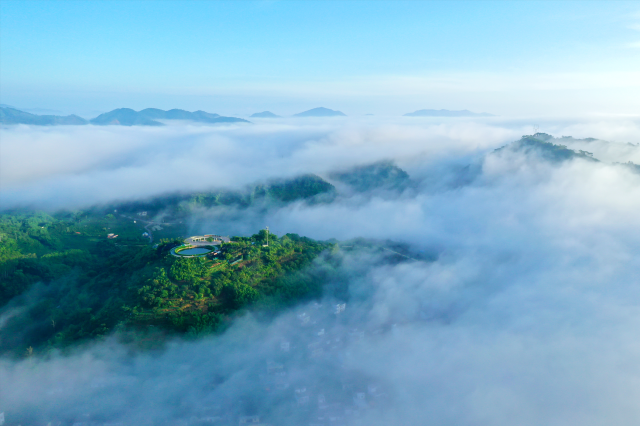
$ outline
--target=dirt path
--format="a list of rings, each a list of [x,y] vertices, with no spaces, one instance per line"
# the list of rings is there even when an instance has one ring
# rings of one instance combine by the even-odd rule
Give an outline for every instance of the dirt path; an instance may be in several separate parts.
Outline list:
[[[149,243],[152,244],[153,242],[153,236],[152,231],[148,228],[152,225],[154,225],[154,222],[149,222],[144,228],[149,235]]]
[[[138,221],[142,223],[146,223],[148,224],[144,226],[145,231],[148,233],[149,237],[149,244],[153,244],[153,234],[150,228],[151,226],[156,225],[160,226],[163,225],[171,225],[174,223],[163,223],[161,224],[150,221],[145,220],[138,217],[134,217],[123,214],[119,216],[123,217],[136,221]]]

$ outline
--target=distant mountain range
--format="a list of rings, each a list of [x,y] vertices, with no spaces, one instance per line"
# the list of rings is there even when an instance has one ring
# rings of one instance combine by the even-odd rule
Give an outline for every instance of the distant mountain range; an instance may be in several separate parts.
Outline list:
[[[121,125],[130,126],[134,125],[157,126],[163,125],[159,120],[186,120],[211,124],[224,123],[249,123],[249,121],[234,117],[226,117],[202,111],[191,112],[178,109],[174,109],[167,111],[151,108],[138,111],[127,108],[121,108],[102,114],[90,121],[74,115],[62,116],[32,114],[9,107],[0,107],[0,123],[5,124],[61,125],[82,125],[86,124],[103,125]]]
[[[217,123],[229,123],[244,122],[248,123],[248,121],[240,118],[232,117],[225,117],[218,114],[208,113],[200,110],[193,112],[177,109],[173,109],[168,111],[152,108],[148,108],[137,112],[128,108],[120,108],[100,115],[90,121],[91,124],[102,125],[116,124],[129,126],[134,125],[142,125],[159,126],[164,124],[155,120],[187,120],[197,122],[216,124]]]
[[[443,110],[423,109],[410,113],[404,114],[404,116],[415,117],[487,117],[494,116],[493,114],[483,113],[476,113],[466,110],[457,111]]]
[[[255,113],[250,116],[252,118],[281,118],[281,116],[275,114],[269,111],[262,111],[264,112]]]
[[[318,107],[296,114],[294,114],[293,117],[324,117],[347,116],[340,111],[330,109],[322,107]],[[265,111],[253,114],[249,117],[254,118],[281,118],[281,116],[275,114],[269,111]]]
[[[135,125],[152,126],[163,126],[162,120],[181,120],[212,124],[225,123],[251,123],[243,118],[222,116],[218,114],[199,111],[191,112],[179,109],[164,110],[153,108],[149,108],[138,111],[127,108],[120,108],[100,115],[90,120],[85,119],[75,115],[62,116],[56,115],[39,115],[31,113],[3,104],[0,107],[0,124],[58,125],[82,125],[86,124],[103,125],[118,125],[131,126]],[[458,111],[425,109],[405,114],[403,116],[416,117],[489,117],[494,115],[486,113],[476,113],[466,110]],[[343,112],[322,107],[318,107],[293,115],[293,117],[342,117],[347,116]],[[251,114],[251,118],[282,118],[280,116],[268,111]],[[32,111],[48,111],[40,109],[32,109]]]
[[[44,125],[81,125],[88,124],[88,121],[76,115],[61,116],[51,115],[38,115],[29,113],[8,107],[0,107],[0,123],[5,124],[21,124]]]
[[[18,108],[14,106],[5,104],[0,104],[1,109],[2,108],[9,108],[33,114],[46,115],[61,115],[62,111],[43,108]]]
[[[294,117],[326,117],[343,116],[347,115],[341,112],[322,107],[317,107],[319,108],[314,108],[294,115]]]

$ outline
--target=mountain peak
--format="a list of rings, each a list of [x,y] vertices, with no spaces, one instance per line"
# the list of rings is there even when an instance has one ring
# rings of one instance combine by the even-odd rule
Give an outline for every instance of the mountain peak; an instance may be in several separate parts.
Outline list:
[[[82,125],[87,124],[86,120],[75,115],[62,116],[52,115],[36,115],[13,108],[7,107],[0,107],[0,123],[7,124],[21,124],[44,125]]]
[[[264,112],[255,113],[250,116],[252,118],[280,118],[281,116],[275,114],[269,111],[262,111]]]
[[[223,117],[218,114],[210,113],[200,110],[193,112],[180,109],[172,109],[167,111],[155,108],[150,108],[144,109],[138,112],[128,108],[120,108],[98,116],[90,121],[93,124],[102,125],[117,124],[130,126],[133,125],[142,125],[159,126],[164,125],[159,120],[186,120],[211,124],[220,123],[249,122],[246,120],[234,117]]]
[[[326,108],[322,107],[318,107],[294,115],[294,117],[324,117],[343,116],[347,115],[341,112],[342,111],[333,110]]]

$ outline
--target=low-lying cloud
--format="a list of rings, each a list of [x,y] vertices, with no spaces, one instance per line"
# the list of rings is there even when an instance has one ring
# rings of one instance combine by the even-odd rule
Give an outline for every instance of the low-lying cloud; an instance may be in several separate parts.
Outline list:
[[[50,127],[16,126],[3,127],[0,166],[1,207],[35,206],[41,208],[60,208],[79,207],[116,200],[140,199],[168,192],[204,190],[212,188],[237,188],[266,179],[288,177],[308,173],[325,174],[333,170],[392,158],[417,176],[429,165],[436,166],[447,159],[467,163],[470,159],[531,132],[531,121],[488,119],[437,121],[426,119],[390,119],[278,120],[270,122],[264,120],[254,125],[222,126],[177,125],[160,128],[110,126],[62,126]],[[555,134],[571,131],[573,136],[637,143],[638,123],[626,118],[596,122],[548,122],[548,132]],[[608,146],[605,161],[640,161],[638,151]],[[590,130],[586,135],[580,125]]]
[[[568,147],[592,152],[601,162],[578,159],[552,164],[535,155],[492,150],[531,132],[526,123],[489,120],[429,122],[316,121],[297,126],[287,121],[243,127],[92,128],[4,129],[3,145],[15,141],[2,165],[29,157],[25,151],[37,146],[50,156],[51,164],[38,152],[28,170],[2,167],[3,205],[31,204],[56,207],[147,196],[171,190],[196,190],[212,186],[235,187],[270,178],[328,171],[392,158],[416,179],[416,185],[392,196],[383,192],[339,197],[330,204],[297,203],[263,213],[235,211],[225,217],[230,227],[236,222],[268,223],[275,233],[293,232],[319,239],[363,237],[409,244],[415,252],[436,253],[433,261],[384,262],[384,255],[345,251],[339,272],[349,284],[345,300],[329,293],[324,300],[298,307],[266,322],[249,314],[236,320],[224,334],[191,341],[173,341],[163,351],[132,353],[115,338],[46,359],[0,360],[0,411],[31,411],[34,424],[56,420],[133,424],[238,424],[242,416],[259,415],[261,422],[277,425],[426,424],[451,425],[634,425],[640,423],[640,331],[640,220],[640,174],[612,163],[640,162],[637,122],[626,120],[591,122],[548,122],[552,134],[609,139],[613,142],[567,142]],[[461,185],[437,183],[471,162],[481,170],[473,180]],[[194,228],[210,222],[218,213],[208,211],[193,218]],[[347,302],[345,311],[336,314],[336,305]],[[326,267],[319,259],[314,268]]]

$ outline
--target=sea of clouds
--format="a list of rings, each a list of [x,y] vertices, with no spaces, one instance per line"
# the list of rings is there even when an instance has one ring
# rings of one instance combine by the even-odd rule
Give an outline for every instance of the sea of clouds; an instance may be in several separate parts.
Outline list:
[[[85,126],[7,126],[2,128],[2,143],[0,147],[0,207],[74,208],[110,201],[143,198],[168,192],[240,187],[265,179],[295,176],[305,173],[315,173],[323,176],[330,171],[387,159],[394,160],[414,177],[441,172],[440,168],[458,163],[464,165],[486,152],[533,132],[533,123],[554,136],[592,137],[622,143],[588,146],[604,161],[640,161],[637,149],[621,142],[638,143],[638,122],[631,119],[601,118],[597,120],[503,119],[499,118],[438,120],[422,118],[387,118],[365,117],[359,118],[263,120],[252,125],[220,126],[174,124],[163,127]]]
[[[405,243],[417,252],[435,253],[434,260],[390,263],[379,253],[343,251],[338,273],[349,287],[346,295],[296,307],[267,322],[249,313],[235,321],[222,335],[174,341],[161,351],[132,352],[115,337],[46,359],[0,360],[0,412],[28,412],[43,425],[52,419],[140,424],[237,423],[242,415],[261,415],[261,421],[275,425],[421,424],[428,425],[635,425],[640,423],[640,191],[640,173],[614,163],[640,162],[640,121],[611,117],[594,119],[392,119],[280,120],[225,127],[171,125],[161,128],[15,126],[1,129],[0,186],[2,207],[73,208],[117,200],[137,199],[170,191],[200,190],[215,187],[237,188],[260,181],[312,172],[325,177],[332,171],[390,159],[409,173],[415,184],[403,192],[340,195],[330,204],[297,203],[260,213],[249,211],[223,215],[229,228],[250,234],[267,223],[276,234],[297,233],[318,239],[363,237]],[[590,151],[599,162],[578,159],[553,164],[532,153],[496,149],[532,132],[532,121],[554,136],[594,137],[598,141],[566,143],[571,149]],[[219,218],[213,210],[192,219],[195,229]],[[471,180],[460,182],[458,173],[470,164],[477,172]],[[335,314],[336,305],[346,302],[345,311]],[[321,258],[313,267],[326,268]]]

